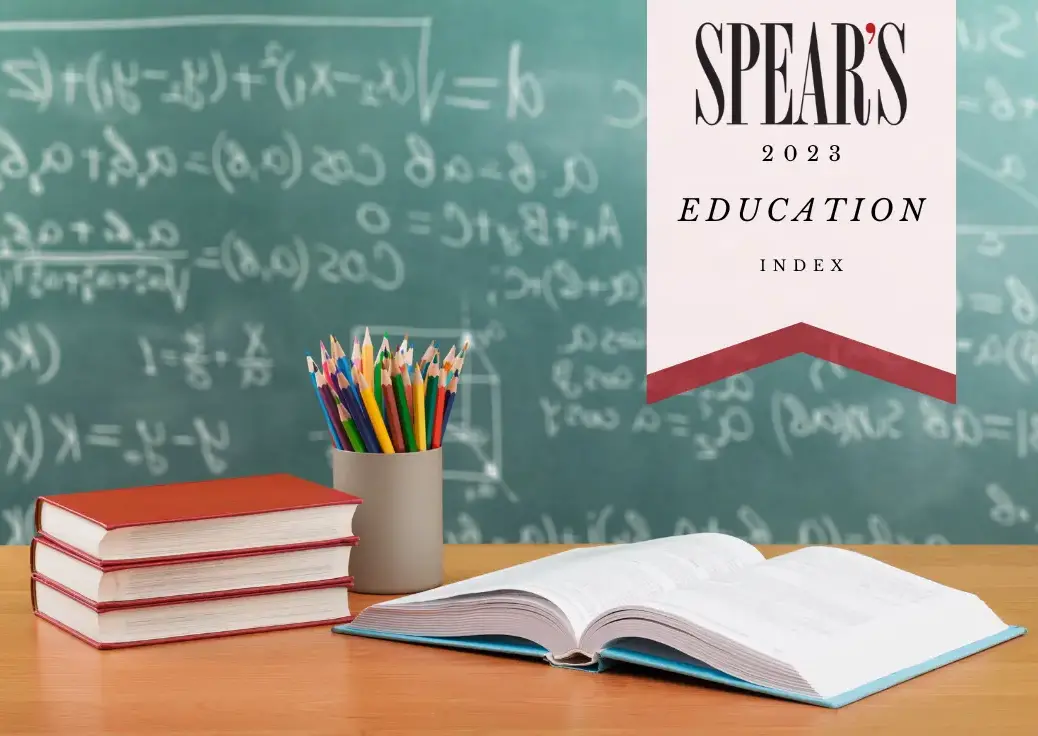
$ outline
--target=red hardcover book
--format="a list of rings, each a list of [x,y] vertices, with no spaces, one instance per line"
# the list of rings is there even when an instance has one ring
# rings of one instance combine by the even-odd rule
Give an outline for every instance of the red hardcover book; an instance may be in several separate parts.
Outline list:
[[[150,561],[193,558],[242,550],[273,550],[351,539],[353,516],[360,498],[289,475],[281,474],[39,497],[36,507],[36,531],[98,561]]]
[[[348,574],[351,543],[340,540],[272,551],[248,551],[164,561],[122,562],[101,562],[42,534],[32,541],[30,552],[31,572],[100,606],[156,599],[171,601],[202,595],[216,596],[235,595],[279,586],[308,584],[351,585],[353,580]]]
[[[110,649],[321,625],[327,626],[350,621],[347,586],[323,583],[280,587],[226,596],[198,596],[173,602],[159,599],[127,603],[97,604],[35,573],[32,578],[31,589],[33,611],[39,617],[99,649]]]

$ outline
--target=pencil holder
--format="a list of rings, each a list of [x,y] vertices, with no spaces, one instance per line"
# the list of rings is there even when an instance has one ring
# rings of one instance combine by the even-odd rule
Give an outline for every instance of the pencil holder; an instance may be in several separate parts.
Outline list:
[[[417,452],[383,454],[332,450],[333,487],[363,499],[355,513],[354,533],[359,539],[357,547],[351,552],[350,573],[354,579],[354,592],[375,594],[407,594],[439,587],[443,581],[443,488],[442,449],[435,449]]]

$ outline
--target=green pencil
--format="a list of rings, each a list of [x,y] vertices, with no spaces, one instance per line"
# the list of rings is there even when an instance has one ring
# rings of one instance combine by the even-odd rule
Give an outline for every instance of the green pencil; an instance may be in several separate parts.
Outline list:
[[[374,386],[381,386],[382,366],[382,352],[380,351],[374,362]],[[383,404],[383,399],[381,391],[376,391],[375,396],[376,402],[378,407],[379,413],[385,416],[385,408]]]
[[[355,423],[344,406],[340,403],[338,407],[339,418],[343,425],[350,443],[354,451],[362,453],[366,452],[363,442]]]
[[[426,419],[427,431],[426,435],[431,443],[433,435],[435,409],[439,378],[439,356],[437,352],[433,357],[429,370],[428,382],[426,400]]]
[[[387,411],[381,389],[381,376],[383,371],[389,369],[383,365],[383,361],[391,359],[392,352],[387,333],[384,333],[383,340],[379,347],[378,355],[375,361],[374,378],[375,381],[373,385],[376,401],[380,413],[385,419]]]
[[[411,452],[417,451],[417,446],[414,435],[411,415],[409,409],[402,377],[399,366],[396,369],[391,371],[391,378],[395,393],[407,450]]]

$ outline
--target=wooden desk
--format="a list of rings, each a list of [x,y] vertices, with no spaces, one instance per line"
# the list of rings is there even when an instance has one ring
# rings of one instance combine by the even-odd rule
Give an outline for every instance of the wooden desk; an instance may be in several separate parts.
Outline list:
[[[957,547],[865,547],[864,552],[944,583],[980,594],[1007,623],[1027,626],[1035,632],[837,711],[784,702],[671,679],[564,671],[537,662],[346,637],[321,628],[99,652],[33,617],[29,604],[27,547],[0,547],[0,734],[117,734],[129,736],[203,734],[262,736],[305,734],[585,733],[601,735],[634,733],[771,734],[1038,734],[1038,547]],[[447,555],[448,578],[455,580],[558,551],[562,546],[450,546]],[[354,612],[379,599],[360,595],[353,597]],[[763,550],[770,556],[790,548],[774,547]]]

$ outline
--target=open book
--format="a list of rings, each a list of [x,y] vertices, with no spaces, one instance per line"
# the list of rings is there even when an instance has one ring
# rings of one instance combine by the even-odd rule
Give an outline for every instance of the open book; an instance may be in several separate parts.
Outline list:
[[[707,533],[657,539],[633,544],[577,549],[368,607],[351,623],[333,628],[338,633],[540,657],[560,666],[600,671],[613,662],[633,663],[817,705],[836,708],[1024,633],[1025,629],[1008,626],[975,595],[950,588],[851,551],[828,547],[808,547],[766,560],[755,547],[733,536]]]

